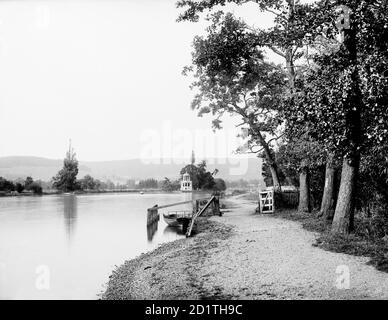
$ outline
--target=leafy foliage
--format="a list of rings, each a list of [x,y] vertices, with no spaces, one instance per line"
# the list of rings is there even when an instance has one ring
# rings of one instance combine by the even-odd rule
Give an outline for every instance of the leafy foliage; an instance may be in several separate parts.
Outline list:
[[[381,41],[388,33],[388,24],[387,15],[379,10],[378,1],[332,1],[331,10],[333,10],[332,3],[349,5],[353,10],[352,19],[353,27],[357,33],[355,48],[356,58],[351,60],[350,53],[345,45],[340,46],[338,51],[314,55],[314,66],[306,71],[296,96],[297,103],[288,111],[287,116],[291,123],[311,123],[310,129],[311,135],[320,140],[328,150],[340,150],[347,154],[355,147],[359,151],[364,150],[373,143],[386,143],[388,136],[388,115],[386,111],[388,87],[387,75],[388,65],[387,41]],[[352,122],[354,112],[360,112],[361,119],[359,123],[360,138],[355,139],[350,131],[352,126],[358,124]],[[362,101],[355,101],[352,97],[355,93],[358,89]],[[327,14],[327,28],[330,27],[330,14]]]
[[[42,191],[42,187],[38,182],[34,182],[29,186],[29,190],[30,190],[35,194],[42,194],[43,190]]]
[[[158,181],[155,179],[146,179],[144,180],[140,180],[138,186],[136,186],[140,189],[157,189],[158,187]]]
[[[34,181],[32,177],[28,177],[26,178],[24,183],[10,181],[2,177],[0,177],[0,191],[8,192],[12,192],[15,191],[19,193],[21,193],[25,190],[26,191],[31,191],[35,194],[42,194],[42,188],[41,183],[37,182]]]
[[[2,177],[0,177],[0,191],[4,191],[8,192],[13,191],[15,190],[15,186],[13,182],[6,179]]]
[[[215,179],[214,180],[215,184],[214,186],[214,190],[217,191],[225,191],[227,187],[226,188],[226,184],[224,180],[219,178]]]
[[[66,192],[74,191],[80,188],[79,183],[77,183],[78,167],[78,162],[75,154],[73,150],[69,149],[64,160],[64,164],[62,168],[53,179],[53,187],[59,190]]]
[[[248,136],[247,145],[242,150],[253,150],[263,141],[270,145],[272,136],[279,137],[279,129],[283,130],[284,138],[278,150],[267,149],[266,156],[274,158],[285,178],[297,184],[297,173],[307,167],[312,173],[312,186],[319,198],[323,183],[323,168],[328,154],[333,154],[345,160],[344,168],[350,168],[357,174],[345,175],[349,184],[358,186],[357,208],[363,211],[376,233],[382,236],[386,231],[382,226],[386,226],[388,222],[385,216],[388,190],[387,175],[388,115],[387,111],[388,97],[388,2],[379,0],[321,0],[311,4],[302,4],[296,0],[255,0],[258,10],[270,12],[274,17],[274,25],[267,30],[256,29],[230,14],[216,11],[230,4],[244,5],[245,1],[233,0],[204,0],[200,1],[180,0],[176,6],[183,10],[178,21],[197,21],[202,13],[213,12],[208,18],[211,24],[205,37],[196,37],[194,41],[193,64],[184,71],[194,73],[196,80],[192,85],[198,92],[191,106],[201,115],[211,113],[213,117],[213,129],[222,128],[222,114],[227,113],[241,117]],[[262,47],[268,48],[286,59],[286,73],[277,66],[264,61]],[[340,207],[352,211],[354,197],[343,195]],[[295,61],[300,61],[303,65],[296,67]],[[345,214],[351,220],[352,212]],[[306,46],[312,51],[305,50]]]
[[[182,175],[188,173],[190,176],[192,182],[193,190],[212,190],[215,185],[215,181],[213,176],[219,171],[217,169],[212,173],[207,170],[207,166],[206,161],[201,161],[198,165],[192,164],[188,165],[181,169],[180,174]]]
[[[166,177],[165,177],[161,184],[161,186],[162,190],[167,192],[176,191],[180,189],[180,183],[178,180],[174,181],[172,181]]]
[[[78,183],[81,189],[84,190],[99,190],[101,186],[101,182],[98,180],[89,175],[85,175],[82,179],[78,181]]]
[[[280,115],[279,110],[285,85],[285,74],[280,67],[265,61],[262,51],[257,48],[256,35],[249,31],[245,23],[228,13],[217,12],[210,16],[211,24],[207,31],[206,37],[195,37],[193,47],[192,66],[185,68],[185,74],[192,72],[196,80],[191,87],[197,91],[192,104],[192,108],[198,111],[199,116],[210,113],[213,117],[213,129],[222,129],[222,118],[224,114],[235,115],[242,119],[243,135],[247,143],[236,151],[258,153],[263,147],[268,161],[272,163],[270,143],[277,138],[278,130],[283,121]]]

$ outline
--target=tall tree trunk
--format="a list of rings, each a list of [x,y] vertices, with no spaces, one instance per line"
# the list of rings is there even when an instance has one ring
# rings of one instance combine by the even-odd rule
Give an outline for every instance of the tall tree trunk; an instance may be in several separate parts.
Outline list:
[[[329,153],[326,164],[325,179],[324,191],[321,206],[320,212],[320,216],[323,216],[327,220],[332,220],[333,218],[335,206],[335,174],[336,172],[334,166],[333,167],[334,155]]]
[[[299,204],[298,211],[301,212],[311,212],[310,193],[310,179],[309,168],[305,167],[301,169],[299,176],[300,181],[299,196]]]
[[[352,232],[354,229],[354,219],[355,199],[357,178],[359,169],[359,160],[352,161],[346,158],[345,158],[343,163],[339,196],[336,207],[332,227],[332,232],[337,233],[346,234]]]
[[[348,70],[352,70],[350,81],[348,87],[347,97],[344,103],[345,121],[349,150],[347,150],[343,163],[339,194],[336,208],[332,226],[332,233],[348,234],[354,230],[354,221],[355,199],[357,182],[360,162],[360,148],[362,136],[361,111],[363,107],[362,96],[358,71],[357,50],[357,25],[351,21],[351,27],[344,31],[344,44],[348,52],[348,59],[349,63]]]
[[[273,183],[274,191],[276,191],[280,192],[281,190],[281,185],[278,172],[278,168],[275,160],[268,144],[265,140],[260,131],[257,128],[256,132],[259,142],[262,147],[263,148],[267,163],[270,169],[271,174]]]
[[[279,178],[278,173],[277,167],[275,163],[271,163],[273,164],[269,164],[270,169],[273,183],[274,191],[279,192],[281,191],[281,186]]]

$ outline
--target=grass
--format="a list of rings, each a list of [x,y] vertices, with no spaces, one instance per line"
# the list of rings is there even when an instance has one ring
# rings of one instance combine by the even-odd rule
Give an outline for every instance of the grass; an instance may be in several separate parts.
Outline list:
[[[331,224],[323,219],[317,217],[317,212],[311,213],[300,213],[295,210],[283,210],[276,213],[276,216],[286,219],[300,222],[306,230],[319,233],[315,246],[328,251],[343,253],[356,256],[364,256],[370,258],[369,264],[381,271],[388,272],[388,242],[384,241],[383,239],[373,240],[355,234],[347,235],[338,235],[330,233],[330,228]]]

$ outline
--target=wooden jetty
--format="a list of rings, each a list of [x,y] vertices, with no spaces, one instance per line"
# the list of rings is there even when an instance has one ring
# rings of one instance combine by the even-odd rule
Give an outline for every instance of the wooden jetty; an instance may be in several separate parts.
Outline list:
[[[212,210],[214,214],[220,214],[219,207],[219,197],[215,195],[211,196],[213,197],[180,202],[166,205],[155,205],[154,207],[147,209],[147,226],[156,222],[159,221],[160,217],[158,210],[175,206],[192,203],[193,205],[193,214],[181,216],[177,213],[177,217],[179,216],[179,219],[177,218],[177,224],[181,225],[187,230],[186,237],[191,236],[192,230],[196,219],[209,209],[212,204]]]
[[[153,222],[159,221],[160,218],[158,210],[162,209],[179,205],[193,203],[192,199],[191,201],[187,201],[181,202],[165,205],[160,206],[156,205],[154,207],[147,209],[147,225],[150,224],[155,223]]]

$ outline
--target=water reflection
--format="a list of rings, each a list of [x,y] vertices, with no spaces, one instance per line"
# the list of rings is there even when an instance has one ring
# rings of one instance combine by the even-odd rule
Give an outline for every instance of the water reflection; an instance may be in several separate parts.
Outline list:
[[[77,219],[77,197],[74,195],[66,195],[62,198],[63,200],[63,207],[64,217],[66,232],[69,242],[70,242],[75,232],[75,230]]]
[[[182,227],[176,227],[166,226],[163,232],[164,235],[170,234],[174,234],[185,235],[185,233]]]
[[[145,252],[155,249],[158,245],[184,237],[164,230],[166,225],[162,218],[159,222],[159,226],[153,225],[146,229],[146,211],[156,203],[165,204],[184,201],[184,194],[162,194],[142,195],[127,193],[129,194],[67,195],[58,195],[39,197],[18,197],[0,198],[0,299],[96,299],[96,293],[101,292],[103,284],[107,283],[114,267]],[[50,268],[51,277],[49,290],[39,290],[36,286],[36,268],[43,264]]]
[[[152,223],[147,225],[147,236],[148,242],[152,242],[154,236],[157,231],[158,227],[158,221],[156,221]]]

